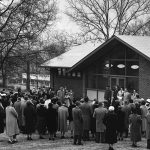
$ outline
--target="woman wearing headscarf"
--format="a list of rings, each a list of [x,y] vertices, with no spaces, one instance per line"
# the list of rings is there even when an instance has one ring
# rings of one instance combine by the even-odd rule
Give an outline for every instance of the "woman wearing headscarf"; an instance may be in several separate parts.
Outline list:
[[[11,106],[14,104],[10,101],[8,101],[8,106],[6,108],[6,133],[9,137],[9,141],[8,142],[12,144],[16,142],[17,142],[16,136],[19,134],[19,130],[18,123],[17,124],[18,115],[15,109],[13,109],[15,108]]]
[[[35,127],[36,117],[36,112],[35,108],[33,104],[29,99],[26,103],[26,106],[24,110],[25,122],[25,128],[27,136],[27,140],[32,140],[32,136],[31,138],[33,132],[35,131]]]
[[[108,110],[109,110],[107,114],[105,116],[103,120],[104,123],[106,127],[106,131],[105,138],[106,143],[110,144],[109,145],[109,150],[114,150],[113,148],[113,144],[117,142],[117,116],[115,112],[114,114],[114,107],[112,106],[110,106]]]

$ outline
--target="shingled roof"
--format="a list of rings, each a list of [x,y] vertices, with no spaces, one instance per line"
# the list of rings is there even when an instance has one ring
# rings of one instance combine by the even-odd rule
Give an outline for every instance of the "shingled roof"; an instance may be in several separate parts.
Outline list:
[[[68,51],[59,56],[52,59],[48,61],[41,65],[41,66],[46,67],[64,67],[69,68],[74,67],[79,64],[83,62],[84,60],[88,58],[96,52],[98,51],[104,46],[110,42],[115,39],[119,41],[132,49],[138,53],[143,56],[147,59],[150,60],[150,37],[148,36],[140,36],[122,35],[114,35],[107,41],[100,45],[100,44],[87,43],[82,45],[73,47]]]

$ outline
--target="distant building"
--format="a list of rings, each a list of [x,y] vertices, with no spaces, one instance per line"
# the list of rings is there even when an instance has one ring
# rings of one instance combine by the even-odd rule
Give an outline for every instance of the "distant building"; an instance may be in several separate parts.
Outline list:
[[[114,35],[108,40],[99,46],[92,46],[85,44],[78,46],[74,47],[69,51],[42,64],[42,67],[50,68],[50,81],[51,86],[56,90],[61,86],[65,86],[69,89],[72,89],[75,93],[75,97],[81,97],[86,95],[91,99],[96,98],[103,101],[104,91],[106,86],[109,85],[112,89],[116,85],[123,88],[127,88],[131,91],[134,89],[138,91],[141,97],[146,98],[150,97],[150,91],[149,93],[150,85],[150,37],[138,36],[124,36],[126,35],[118,36]]]
[[[30,77],[30,84],[35,87],[39,86],[38,87],[44,86],[49,87],[50,87],[50,75],[40,74],[31,74]],[[22,84],[26,84],[26,81],[27,77],[26,73],[22,73]]]

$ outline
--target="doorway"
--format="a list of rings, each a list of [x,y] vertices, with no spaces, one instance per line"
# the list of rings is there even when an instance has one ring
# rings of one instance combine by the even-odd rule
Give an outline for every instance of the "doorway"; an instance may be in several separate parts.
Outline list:
[[[117,85],[120,87],[124,89],[126,87],[125,82],[125,78],[123,77],[110,77],[110,85],[111,89],[115,88],[113,87]]]

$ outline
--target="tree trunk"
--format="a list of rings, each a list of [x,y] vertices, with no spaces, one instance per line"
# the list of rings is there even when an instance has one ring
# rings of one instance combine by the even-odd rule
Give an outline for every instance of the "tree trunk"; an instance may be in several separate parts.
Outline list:
[[[27,73],[26,71],[27,75],[26,88],[27,91],[30,91],[30,61],[27,61]]]
[[[1,67],[2,73],[1,72],[2,76],[2,87],[5,88],[7,87],[7,81],[6,83],[7,80],[5,71],[3,66]]]

